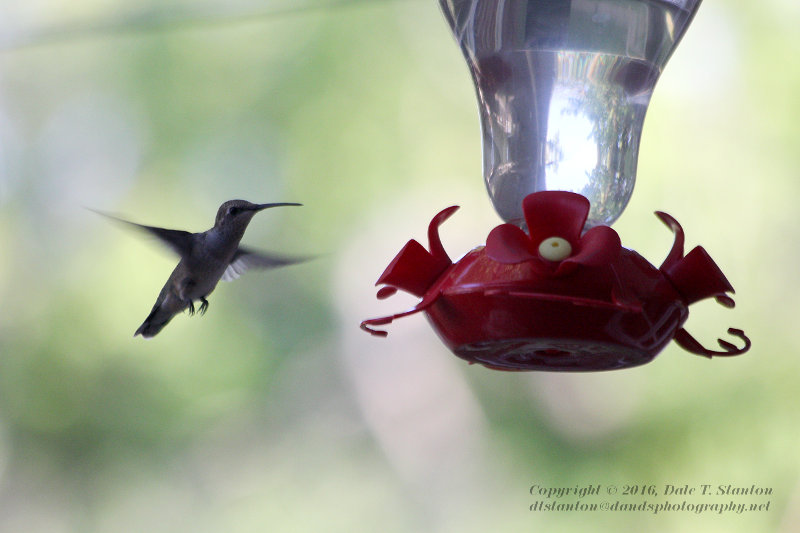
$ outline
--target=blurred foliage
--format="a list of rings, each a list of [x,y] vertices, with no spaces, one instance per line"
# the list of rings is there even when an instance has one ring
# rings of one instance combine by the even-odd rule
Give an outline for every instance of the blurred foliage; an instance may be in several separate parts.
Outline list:
[[[389,339],[373,339],[357,329],[361,319],[382,314],[371,284],[408,237],[422,238],[430,215],[450,204],[463,206],[443,230],[445,246],[460,253],[480,242],[496,221],[481,183],[478,119],[468,72],[433,0],[350,1],[327,4],[224,4],[38,1],[21,3],[0,3],[0,329],[0,530],[33,532],[156,531],[375,531],[504,531],[554,530],[691,531],[795,531],[800,525],[800,428],[796,323],[798,244],[800,70],[794,1],[705,3],[658,84],[645,125],[635,195],[616,227],[624,243],[657,264],[673,239],[651,213],[657,208],[675,215],[687,231],[688,245],[704,244],[737,288],[737,309],[699,305],[687,328],[709,345],[729,326],[743,327],[756,343],[752,352],[738,359],[706,361],[670,347],[650,365],[625,371],[590,375],[506,374],[463,365],[446,351],[420,318],[395,326]],[[107,210],[142,223],[199,231],[210,226],[219,203],[232,198],[303,202],[305,206],[257,215],[244,239],[250,246],[319,257],[301,266],[251,275],[217,288],[205,318],[179,316],[152,342],[131,338],[176,261],[156,243],[108,223],[83,207]],[[532,483],[548,486],[643,483],[760,485],[773,488],[771,511],[751,514],[530,513]]]

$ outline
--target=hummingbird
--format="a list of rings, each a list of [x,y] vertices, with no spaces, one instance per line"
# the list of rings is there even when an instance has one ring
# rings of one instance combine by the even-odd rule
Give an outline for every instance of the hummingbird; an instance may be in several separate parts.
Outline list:
[[[308,259],[255,251],[238,245],[248,225],[255,214],[267,208],[286,206],[302,206],[298,203],[276,203],[254,204],[244,200],[231,200],[225,202],[219,207],[213,228],[199,233],[142,225],[99,212],[100,214],[147,231],[163,242],[180,256],[180,260],[162,289],[150,313],[134,334],[148,339],[159,333],[175,315],[188,309],[190,316],[195,314],[194,302],[199,301],[201,305],[197,311],[203,316],[209,305],[207,297],[215,288],[219,281],[232,281],[248,270],[254,268],[274,268],[302,262]]]

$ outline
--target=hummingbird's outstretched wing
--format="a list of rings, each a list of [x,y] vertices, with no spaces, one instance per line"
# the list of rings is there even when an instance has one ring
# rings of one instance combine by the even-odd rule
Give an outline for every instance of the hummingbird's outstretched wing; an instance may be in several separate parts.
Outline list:
[[[96,210],[90,209],[92,211],[108,218],[146,231],[155,236],[177,254],[182,257],[190,253],[194,242],[194,234],[186,231],[167,229],[139,224]]]
[[[257,268],[264,269],[274,268],[303,262],[309,259],[308,257],[301,257],[285,256],[271,253],[257,252],[240,246],[226,270],[221,278],[222,281],[231,281],[236,279],[249,269]]]

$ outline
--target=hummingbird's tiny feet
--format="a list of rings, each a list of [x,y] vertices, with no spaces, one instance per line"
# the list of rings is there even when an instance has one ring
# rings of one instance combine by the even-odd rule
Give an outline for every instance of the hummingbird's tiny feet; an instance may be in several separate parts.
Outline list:
[[[204,315],[209,305],[209,303],[205,297],[200,297],[201,305],[198,311],[201,316]]]
[[[195,313],[195,309],[193,303],[194,302],[190,300],[188,306],[188,311],[190,316],[193,316]]]

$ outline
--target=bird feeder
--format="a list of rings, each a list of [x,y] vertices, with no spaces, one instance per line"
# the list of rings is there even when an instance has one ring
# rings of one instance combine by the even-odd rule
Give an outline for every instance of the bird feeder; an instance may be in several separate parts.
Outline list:
[[[484,177],[491,202],[504,222],[489,232],[484,243],[453,263],[439,238],[438,227],[458,209],[454,206],[443,210],[429,223],[427,248],[411,239],[378,279],[378,298],[386,298],[399,289],[422,298],[410,311],[364,321],[361,328],[379,336],[387,335],[382,327],[403,316],[423,311],[443,341],[458,357],[499,370],[595,371],[630,367],[650,362],[672,339],[688,352],[709,357],[737,355],[749,350],[750,342],[741,329],[728,329],[741,346],[719,338],[720,351],[705,348],[683,328],[690,304],[712,296],[725,307],[733,307],[733,287],[705,250],[699,246],[684,255],[684,231],[678,222],[663,211],[655,214],[674,234],[674,243],[664,263],[656,267],[634,251],[622,247],[618,233],[609,226],[620,216],[633,192],[642,126],[654,85],[699,7],[699,0],[440,0],[440,5],[466,59],[476,90],[482,127]]]

